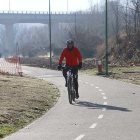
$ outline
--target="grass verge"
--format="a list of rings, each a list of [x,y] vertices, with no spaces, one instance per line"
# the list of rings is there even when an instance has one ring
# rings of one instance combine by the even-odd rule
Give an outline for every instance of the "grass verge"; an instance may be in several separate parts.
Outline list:
[[[14,76],[6,76],[0,75],[0,139],[24,127],[47,112],[57,101],[58,96],[59,98],[58,90],[55,86],[42,80],[31,78],[22,77]]]
[[[135,84],[140,86],[140,67],[138,66],[130,66],[128,67],[109,67],[109,76],[107,76],[108,78],[115,79],[126,82]],[[83,73],[91,75],[97,75],[98,73],[98,72],[97,68],[93,68],[95,69],[83,70],[79,71],[82,73]]]

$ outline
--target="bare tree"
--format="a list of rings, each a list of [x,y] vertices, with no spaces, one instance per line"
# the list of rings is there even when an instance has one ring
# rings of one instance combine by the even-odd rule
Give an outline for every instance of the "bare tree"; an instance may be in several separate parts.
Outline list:
[[[19,32],[17,36],[16,41],[19,42],[19,45],[21,49],[21,51],[24,56],[28,55],[33,56],[37,55],[40,52],[44,53],[44,49],[45,51],[49,45],[48,36],[48,30],[47,26],[43,26],[41,27],[32,27],[28,28],[26,27],[22,28],[20,32]]]
[[[115,29],[116,39],[116,44],[118,44],[119,40],[119,23],[120,25],[119,20],[119,9],[120,1],[119,0],[117,1],[112,1],[110,2],[113,10],[114,12],[114,13],[116,20],[115,26],[114,28],[113,22],[112,20],[112,25],[114,29],[115,27],[114,31]]]
[[[134,21],[135,25],[134,30],[135,28],[135,33],[138,33],[140,29],[140,1],[138,0],[132,0],[132,3],[134,7]]]

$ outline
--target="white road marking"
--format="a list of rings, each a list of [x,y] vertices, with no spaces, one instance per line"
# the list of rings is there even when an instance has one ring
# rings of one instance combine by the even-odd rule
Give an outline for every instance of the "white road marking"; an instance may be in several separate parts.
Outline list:
[[[106,100],[108,98],[105,96],[102,98]]]
[[[80,140],[86,135],[81,135],[74,140]]]
[[[107,102],[104,102],[104,105],[107,105]]]
[[[85,84],[90,84],[87,82],[85,82]]]
[[[97,87],[95,88],[100,88],[98,87]]]
[[[104,115],[100,115],[98,118],[98,119],[102,119]]]
[[[102,91],[100,88],[99,91]]]
[[[102,93],[102,95],[105,95],[105,93]]]
[[[95,85],[91,84],[89,85],[93,86]]]
[[[102,111],[106,111],[106,108],[103,108]]]
[[[95,123],[89,128],[93,128],[92,129],[96,127],[97,125],[97,123]]]
[[[43,78],[48,77],[52,77],[54,75],[42,75],[38,76],[34,76],[38,78],[42,78],[45,77]]]

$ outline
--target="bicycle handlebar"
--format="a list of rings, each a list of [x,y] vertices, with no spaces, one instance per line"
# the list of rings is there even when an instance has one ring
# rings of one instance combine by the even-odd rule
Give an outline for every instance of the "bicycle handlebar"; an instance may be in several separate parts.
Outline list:
[[[69,70],[74,68],[78,68],[78,66],[62,66],[62,69],[69,69]]]

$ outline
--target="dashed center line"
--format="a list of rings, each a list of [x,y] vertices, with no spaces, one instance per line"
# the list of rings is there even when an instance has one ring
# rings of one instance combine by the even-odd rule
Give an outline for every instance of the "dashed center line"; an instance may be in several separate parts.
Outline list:
[[[105,96],[102,98],[106,100],[108,98]]]
[[[97,125],[97,123],[95,123],[89,128],[93,128],[92,129],[96,127]]]
[[[104,115],[100,115],[98,118],[98,119],[102,119]]]
[[[97,89],[101,92],[102,92],[101,94],[103,95],[103,99],[106,100],[107,98],[105,95],[105,93],[103,93],[103,90],[98,87],[94,87]],[[80,140],[86,135],[84,134],[82,135],[81,135],[74,140]],[[98,124],[99,123],[94,123],[90,128],[92,129],[96,128],[96,127]],[[104,117],[103,113],[102,115],[100,115],[99,114],[98,119],[102,119]],[[103,110],[101,111],[106,111],[108,109],[105,107],[101,109]],[[86,84],[90,84],[88,85],[94,86],[94,84],[91,84],[87,82],[84,83]],[[103,105],[107,105],[109,103],[105,102],[104,101]],[[83,80],[78,80],[81,82]]]
[[[99,91],[102,91],[102,89],[99,89]]]
[[[80,140],[86,135],[81,135],[75,139],[73,140]]]

